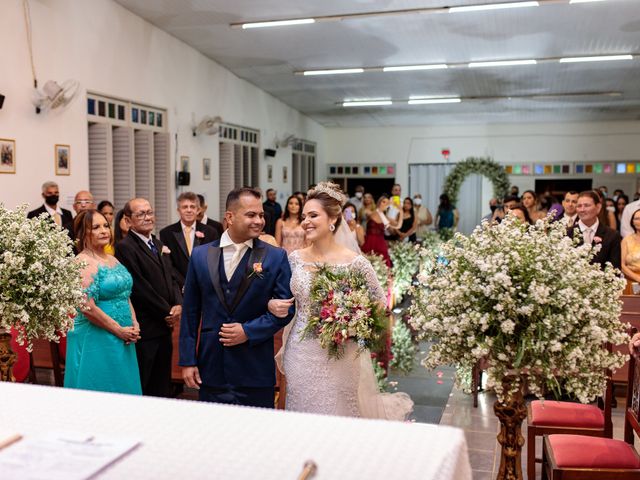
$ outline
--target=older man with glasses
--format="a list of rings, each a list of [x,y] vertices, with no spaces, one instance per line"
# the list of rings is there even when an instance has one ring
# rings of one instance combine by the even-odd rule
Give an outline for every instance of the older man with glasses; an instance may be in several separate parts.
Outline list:
[[[77,192],[74,198],[73,208],[77,216],[81,211],[95,209],[96,207],[93,196],[89,191],[84,190]]]
[[[181,313],[181,291],[173,275],[169,249],[157,238],[152,234],[155,224],[155,216],[151,205],[146,199],[138,198],[128,201],[124,208],[124,216],[130,227],[128,235],[116,245],[116,258],[126,267],[133,278],[133,285],[131,299],[140,328],[141,339],[135,344],[141,379],[143,395],[168,397],[172,395],[171,381],[172,341],[172,330],[179,320]]]

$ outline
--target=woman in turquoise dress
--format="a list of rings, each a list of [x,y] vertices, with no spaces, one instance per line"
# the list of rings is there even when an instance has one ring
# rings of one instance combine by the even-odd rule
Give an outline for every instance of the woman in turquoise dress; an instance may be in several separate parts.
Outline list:
[[[82,280],[87,296],[87,303],[79,310],[74,322],[74,328],[67,334],[67,349],[64,386],[70,388],[142,395],[141,386],[135,347],[141,333],[129,298],[132,286],[132,278],[127,269],[112,256],[105,253],[103,248],[111,242],[111,232],[109,224],[103,215],[95,210],[88,210],[80,213],[75,219],[76,245],[79,251],[77,259],[85,264],[82,274]]]

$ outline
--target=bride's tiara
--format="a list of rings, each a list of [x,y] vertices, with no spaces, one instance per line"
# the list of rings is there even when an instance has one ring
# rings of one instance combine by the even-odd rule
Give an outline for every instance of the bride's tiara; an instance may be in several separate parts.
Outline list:
[[[325,182],[321,182],[314,187],[313,190],[318,193],[325,193],[339,202],[341,207],[347,200],[347,198],[342,192],[335,189],[330,186],[331,184]]]

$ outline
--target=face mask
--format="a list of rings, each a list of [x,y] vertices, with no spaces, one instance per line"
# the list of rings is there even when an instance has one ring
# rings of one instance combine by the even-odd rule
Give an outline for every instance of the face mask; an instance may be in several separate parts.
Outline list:
[[[359,199],[361,199],[363,197],[363,193],[361,192],[355,192],[355,197]]]
[[[618,196],[619,195],[615,195],[612,197],[614,202],[617,202]]]
[[[420,206],[422,202],[422,199],[420,198],[414,198],[413,202],[414,202],[415,205]]]
[[[615,207],[613,206],[608,206],[607,209],[607,211],[611,212],[615,212]]]
[[[490,211],[493,213],[497,209],[497,205],[491,205],[490,207]]]
[[[59,196],[57,195],[52,195],[48,196],[45,196],[45,203],[50,206],[56,206],[59,200]]]

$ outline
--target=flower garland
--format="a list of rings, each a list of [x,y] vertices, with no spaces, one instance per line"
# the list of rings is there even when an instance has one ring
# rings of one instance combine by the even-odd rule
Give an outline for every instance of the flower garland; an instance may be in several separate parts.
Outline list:
[[[471,174],[479,174],[485,176],[492,182],[494,189],[494,196],[498,198],[502,198],[507,194],[510,185],[509,178],[502,166],[491,158],[484,158],[470,157],[458,163],[457,163],[445,180],[443,190],[448,196],[453,206],[457,204],[459,190],[466,177]]]
[[[45,215],[30,219],[26,218],[27,205],[23,205],[14,211],[7,210],[0,203],[0,327],[7,329],[15,328],[18,332],[18,342],[23,346],[26,341],[28,350],[32,351],[32,341],[37,338],[56,341],[72,327],[77,308],[81,306],[84,296],[81,281],[81,263],[75,261],[71,241],[65,231],[56,225]]]
[[[404,295],[409,291],[414,277],[419,272],[420,260],[419,247],[412,243],[404,242],[395,242],[389,246],[389,253],[392,263],[393,291],[396,298],[396,303],[399,303]]]
[[[391,360],[389,364],[390,368],[406,375],[410,374],[414,367],[414,363],[417,349],[412,337],[411,332],[403,320],[398,319],[394,325],[392,331],[392,346],[391,350],[392,356]]]
[[[413,303],[410,309],[410,323],[419,333],[419,338],[435,341],[423,363],[428,368],[446,364],[457,364],[469,369],[480,359],[488,360],[487,381],[502,402],[509,393],[503,390],[503,379],[516,376],[511,388],[517,388],[526,376],[530,391],[542,399],[545,388],[558,392],[561,380],[565,391],[586,403],[603,392],[605,383],[604,368],[620,368],[625,362],[625,354],[608,352],[603,346],[607,342],[617,345],[627,343],[626,326],[619,322],[621,307],[619,296],[625,284],[618,271],[609,265],[604,271],[589,262],[595,253],[590,245],[576,246],[560,222],[550,223],[549,219],[540,220],[534,225],[523,225],[517,218],[509,216],[499,225],[482,224],[468,237],[459,233],[442,247],[445,260],[435,258],[434,252],[424,252],[433,259],[423,262],[428,268],[417,276],[421,286],[415,289]]]

